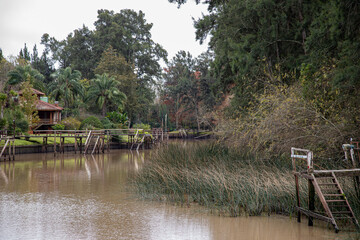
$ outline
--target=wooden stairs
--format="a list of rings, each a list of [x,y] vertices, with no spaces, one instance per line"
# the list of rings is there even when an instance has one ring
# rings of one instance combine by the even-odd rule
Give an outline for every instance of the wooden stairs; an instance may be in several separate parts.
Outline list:
[[[336,232],[340,231],[339,230],[338,222],[341,221],[351,220],[359,230],[360,226],[347,199],[334,172],[332,171],[326,174],[317,175],[315,172],[311,174],[313,186],[318,196],[328,218],[322,219],[331,223],[334,227]]]

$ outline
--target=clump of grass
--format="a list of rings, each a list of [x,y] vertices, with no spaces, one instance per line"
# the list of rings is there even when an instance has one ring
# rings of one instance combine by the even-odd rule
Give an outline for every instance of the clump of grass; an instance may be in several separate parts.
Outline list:
[[[171,144],[167,147],[158,150],[135,177],[134,184],[139,193],[146,198],[179,202],[185,204],[189,204],[194,202],[212,209],[217,209],[221,214],[230,216],[249,215],[259,215],[265,213],[278,213],[290,215],[294,214],[296,202],[294,178],[292,171],[290,159],[282,157],[262,160],[260,156],[253,156],[244,151],[213,142],[206,144],[197,144],[185,147]],[[344,189],[348,190],[347,196],[354,206],[355,213],[360,217],[360,203],[356,196],[350,179],[343,183]],[[302,180],[300,186],[301,206],[307,206],[307,181]],[[322,209],[320,202],[316,202],[316,209]]]
[[[294,178],[290,169],[290,163],[281,159],[277,161],[271,160],[261,160],[244,152],[216,143],[189,146],[185,148],[179,145],[170,145],[166,148],[158,150],[151,159],[137,175],[135,179],[135,185],[138,191],[145,197],[150,197],[156,199],[166,199],[186,203],[194,202],[212,208],[218,209],[221,213],[232,216],[245,215],[258,215],[264,212],[273,212],[290,214],[294,212],[295,200],[295,193]],[[302,184],[300,189],[305,197],[306,185]],[[304,205],[307,199],[302,199]]]

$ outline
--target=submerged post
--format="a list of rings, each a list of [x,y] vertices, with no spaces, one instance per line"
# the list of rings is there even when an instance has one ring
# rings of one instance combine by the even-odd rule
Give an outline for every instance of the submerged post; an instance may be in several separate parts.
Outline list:
[[[54,156],[56,153],[56,129],[54,132]]]
[[[293,169],[295,177],[296,190],[297,206],[298,215],[297,218],[298,222],[301,222],[301,212],[299,186],[299,177],[297,174],[296,163],[296,159],[298,159],[305,160],[307,164],[307,172],[309,173],[313,171],[313,163],[312,158],[313,154],[310,150],[291,147],[291,154]],[[315,196],[314,187],[310,179],[308,183],[309,187],[309,210],[314,210],[314,198]],[[313,218],[309,216],[309,226],[312,226],[313,222]],[[299,152],[303,154],[298,154]]]
[[[301,208],[300,202],[299,187],[299,180],[297,175],[295,175],[296,192],[297,206],[298,207],[297,214],[298,212],[297,217],[297,221],[300,222],[301,222],[301,215],[300,206]]]
[[[308,192],[309,196],[308,203],[308,209],[313,212],[315,209],[315,189],[312,180],[309,179],[308,182]],[[313,218],[314,217],[310,216],[308,218],[308,226],[313,226]]]

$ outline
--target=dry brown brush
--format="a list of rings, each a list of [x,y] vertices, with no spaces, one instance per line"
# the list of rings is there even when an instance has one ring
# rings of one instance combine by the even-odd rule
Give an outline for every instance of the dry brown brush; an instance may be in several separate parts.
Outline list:
[[[329,158],[339,157],[341,150],[341,145],[349,142],[349,138],[356,135],[356,128],[349,123],[340,113],[333,112],[333,114],[323,113],[312,103],[303,99],[300,86],[289,87],[270,85],[264,93],[257,96],[256,99],[247,110],[246,114],[240,115],[235,119],[219,118],[218,130],[224,138],[228,139],[233,145],[258,153],[269,155],[276,155],[289,154],[291,147],[307,148],[312,150],[318,156]]]

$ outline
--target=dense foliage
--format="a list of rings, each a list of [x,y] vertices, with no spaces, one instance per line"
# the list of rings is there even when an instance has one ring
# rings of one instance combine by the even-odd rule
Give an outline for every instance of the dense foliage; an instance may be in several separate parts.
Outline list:
[[[3,110],[11,106],[12,96],[9,91],[20,89],[21,83],[27,82],[50,96],[50,101],[59,101],[64,108],[63,115],[73,117],[80,121],[91,115],[101,116],[102,123],[108,127],[131,126],[137,123],[149,124],[153,127],[166,127],[170,129],[190,128],[218,130],[235,143],[254,150],[280,153],[287,152],[290,146],[307,147],[323,153],[338,152],[342,143],[360,135],[360,110],[358,106],[360,90],[360,28],[360,2],[353,0],[308,1],[298,0],[281,1],[267,0],[198,0],[194,2],[208,5],[208,13],[195,20],[196,38],[201,43],[209,37],[209,51],[198,56],[193,56],[188,52],[180,51],[168,62],[165,50],[151,39],[152,23],[147,23],[144,13],[131,10],[121,10],[117,12],[99,9],[94,31],[85,26],[73,31],[63,40],[58,40],[45,33],[40,40],[45,49],[40,55],[35,45],[31,54],[25,44],[18,57],[7,60],[0,55],[0,82],[5,91],[6,98],[0,102]],[[168,0],[180,7],[187,0]],[[161,72],[160,61],[164,61],[167,65]]]
[[[241,137],[235,141],[251,146],[248,142],[256,142],[257,148],[288,149],[292,145],[330,150],[339,149],[342,143],[349,141],[349,137],[358,137],[360,133],[360,110],[357,106],[359,101],[360,77],[359,45],[360,33],[359,25],[360,17],[360,2],[352,0],[309,1],[297,0],[286,1],[262,0],[253,1],[221,0],[199,0],[195,2],[208,4],[209,13],[194,22],[197,40],[201,42],[210,37],[209,50],[214,53],[214,60],[211,64],[211,73],[215,80],[213,87],[217,89],[217,96],[222,95],[225,105],[231,100],[223,116],[218,119],[221,124],[221,129]],[[187,2],[182,0],[168,0],[182,5]]]

